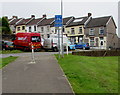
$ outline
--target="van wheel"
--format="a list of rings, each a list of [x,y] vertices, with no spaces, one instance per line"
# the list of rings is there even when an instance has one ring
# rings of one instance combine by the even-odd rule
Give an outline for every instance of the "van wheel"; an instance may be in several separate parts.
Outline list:
[[[48,49],[45,49],[46,52],[48,52]]]
[[[53,50],[55,52],[59,51],[58,50],[57,47],[54,47]]]
[[[39,52],[41,50],[38,48],[33,50],[36,52]]]
[[[24,52],[27,51],[27,48],[24,48],[23,52],[24,50]]]

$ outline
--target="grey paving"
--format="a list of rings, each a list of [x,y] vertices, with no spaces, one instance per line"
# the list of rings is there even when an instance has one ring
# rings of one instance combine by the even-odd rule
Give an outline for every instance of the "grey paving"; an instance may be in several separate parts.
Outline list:
[[[3,82],[2,88],[2,92],[5,93],[73,93],[73,92],[64,74],[60,68],[59,64],[57,64],[57,61],[54,55],[48,54],[44,54],[40,52],[41,53],[36,53],[35,56],[36,63],[34,64],[30,64],[31,60],[31,54],[23,54],[15,61],[11,63],[5,67],[3,68],[2,73],[2,84]]]

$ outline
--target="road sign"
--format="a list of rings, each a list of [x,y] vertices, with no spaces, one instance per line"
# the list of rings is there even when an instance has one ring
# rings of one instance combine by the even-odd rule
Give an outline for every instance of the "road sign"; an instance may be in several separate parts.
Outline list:
[[[62,15],[55,15],[55,25],[53,26],[58,27],[62,27]]]

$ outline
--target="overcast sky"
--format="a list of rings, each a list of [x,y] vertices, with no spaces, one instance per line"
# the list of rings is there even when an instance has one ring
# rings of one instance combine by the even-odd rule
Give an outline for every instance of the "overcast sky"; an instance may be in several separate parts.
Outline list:
[[[14,15],[19,16],[17,17],[22,17],[27,18],[31,16],[32,14],[36,16],[36,18],[41,17],[42,17],[43,14],[46,14],[48,18],[50,17],[54,17],[54,15],[60,14],[60,0],[56,0],[56,2],[53,0],[49,1],[44,0],[44,2],[38,2],[35,0],[31,0],[31,2],[25,2],[22,0],[21,1],[23,2],[16,2],[13,0],[11,0],[11,2],[6,1],[8,0],[3,0],[5,1],[1,3],[0,4],[2,4],[2,12],[0,12],[0,15],[3,16],[8,16],[10,18]],[[106,1],[104,0],[104,2],[97,2],[91,1],[93,2],[89,2],[85,0],[84,1],[86,2],[81,2],[74,0],[68,2],[67,0],[63,0],[63,17],[74,16],[74,17],[78,17],[87,16],[87,15],[89,12],[92,13],[92,17],[111,16],[109,15],[113,16],[114,19],[117,26],[118,26],[118,1],[116,0],[113,1],[113,0]],[[1,6],[0,8],[1,10]],[[36,2],[33,2],[34,1]]]

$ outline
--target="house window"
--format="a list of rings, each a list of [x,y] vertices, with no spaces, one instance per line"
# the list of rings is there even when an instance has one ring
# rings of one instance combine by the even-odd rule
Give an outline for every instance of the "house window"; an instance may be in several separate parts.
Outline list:
[[[47,38],[51,37],[49,36],[51,35],[47,34]]]
[[[34,26],[34,31],[36,31],[36,26]]]
[[[102,37],[100,37],[100,40],[104,40],[104,38]]]
[[[67,31],[68,34],[71,32]]]
[[[90,46],[94,46],[94,38],[92,36],[90,39]]]
[[[49,33],[49,26],[47,26],[47,30]]]
[[[74,37],[70,37],[70,41],[72,44],[76,43],[76,38]]]
[[[45,31],[44,30],[43,26],[42,28],[41,26],[41,32]]]
[[[104,28],[102,27],[103,28],[99,28],[99,34],[102,35],[104,34]]]
[[[89,35],[94,35],[94,29],[90,29],[89,31]]]
[[[22,26],[22,30],[26,29],[25,28],[25,26]]]
[[[55,34],[57,34],[57,29],[55,27]]]
[[[42,38],[44,38],[44,35],[41,35]]]
[[[20,27],[19,28],[18,26],[17,31],[20,31]]]
[[[29,27],[29,32],[31,32],[31,27]]]
[[[71,34],[75,34],[74,28],[71,28]]]
[[[79,34],[82,34],[82,27],[79,27]]]

